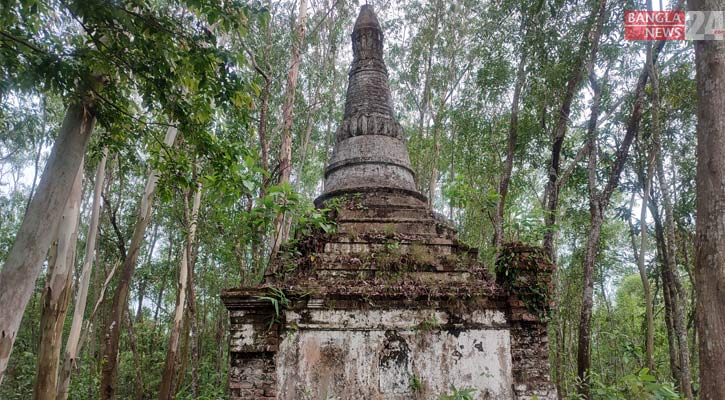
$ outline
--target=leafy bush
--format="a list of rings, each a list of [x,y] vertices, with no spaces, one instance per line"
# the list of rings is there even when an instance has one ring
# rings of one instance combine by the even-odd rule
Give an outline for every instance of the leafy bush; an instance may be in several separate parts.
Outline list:
[[[591,393],[593,399],[612,400],[677,400],[682,399],[676,392],[672,384],[668,382],[658,382],[656,377],[652,375],[648,368],[643,368],[633,374],[630,374],[623,377],[617,382],[613,384],[606,384],[601,381],[597,374],[592,374],[591,381]],[[574,394],[569,398],[576,399],[581,399],[581,396]]]

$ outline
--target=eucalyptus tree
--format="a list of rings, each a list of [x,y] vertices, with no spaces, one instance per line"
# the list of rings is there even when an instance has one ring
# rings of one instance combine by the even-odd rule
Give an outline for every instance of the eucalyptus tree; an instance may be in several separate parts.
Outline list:
[[[179,344],[182,328],[183,317],[187,303],[186,294],[194,287],[189,285],[190,278],[193,274],[193,261],[197,223],[202,194],[202,185],[198,184],[193,196],[192,204],[190,209],[191,190],[186,189],[184,193],[184,222],[188,234],[184,244],[181,249],[177,291],[177,297],[172,328],[170,333],[165,366],[158,395],[159,399],[169,399],[174,398],[173,388],[174,376],[178,359]]]
[[[90,276],[87,267],[94,240],[84,211],[78,247],[85,243],[86,259],[78,271],[78,293],[58,389],[59,398],[97,398],[100,380],[104,398],[222,398],[225,394],[227,313],[217,294],[220,287],[259,283],[268,260],[276,217],[285,214],[291,235],[318,190],[341,109],[349,51],[348,33],[359,4],[340,0],[307,1],[307,24],[297,24],[301,2],[283,1],[205,3],[194,0],[108,3],[22,0],[0,10],[0,122],[7,134],[0,137],[0,186],[0,232],[0,258],[4,259],[21,222],[29,192],[42,193],[32,172],[41,171],[63,109],[88,97],[102,133],[88,138],[85,169],[89,178],[103,148],[108,149],[108,177],[100,193],[96,258]],[[556,303],[550,326],[552,368],[561,399],[577,395],[577,350],[590,360],[586,372],[595,398],[639,398],[652,391],[672,397],[667,365],[679,390],[686,395],[687,349],[695,365],[706,334],[693,315],[708,312],[709,303],[695,302],[692,290],[695,240],[693,72],[686,44],[671,43],[648,73],[655,79],[638,99],[645,44],[622,40],[619,15],[630,5],[607,2],[602,39],[595,42],[601,1],[480,2],[468,0],[426,2],[371,0],[386,33],[386,60],[397,113],[406,133],[420,190],[459,227],[461,240],[479,248],[482,261],[491,264],[501,241],[558,243]],[[53,334],[39,330],[42,288],[49,284],[42,277],[25,282],[33,288],[0,398],[29,398],[40,337]],[[298,45],[299,69],[293,97],[287,90],[294,45]],[[156,196],[142,195],[151,170],[157,172]],[[180,130],[175,146],[162,144],[169,124]],[[559,139],[559,165],[552,193],[553,149]],[[283,162],[289,162],[289,185],[278,185]],[[630,128],[635,108],[641,113],[640,135]],[[199,184],[205,191],[195,214],[193,194]],[[197,214],[193,244],[188,243],[191,215]],[[139,225],[139,202],[147,215]],[[299,42],[296,31],[303,27],[305,39]],[[693,383],[701,371],[692,367]]]
[[[40,324],[41,333],[37,367],[36,381],[33,395],[33,399],[54,399],[56,391],[58,362],[62,345],[63,327],[69,302],[72,296],[75,255],[81,206],[83,169],[81,165],[72,184],[71,191],[64,207],[61,221],[58,225],[54,245],[51,247],[47,277],[42,297],[42,310]]]
[[[98,164],[94,181],[93,198],[90,222],[86,239],[86,249],[81,271],[76,290],[76,298],[71,326],[66,343],[62,366],[58,379],[56,395],[59,400],[67,400],[72,370],[76,364],[80,340],[92,270],[95,259],[95,252],[101,208],[101,195],[104,185],[106,164],[108,156],[108,148],[103,150],[102,157]]]
[[[122,319],[127,310],[127,305],[131,283],[147,227],[151,221],[159,176],[159,172],[153,168],[150,172],[141,198],[136,221],[128,248],[120,254],[123,262],[108,318],[104,328],[105,336],[104,350],[102,358],[103,370],[100,393],[102,398],[115,398],[115,388],[118,366],[118,353]],[[176,127],[171,126],[167,130],[163,143],[167,147],[173,146],[178,131]]]
[[[155,7],[143,2],[109,6],[95,2],[69,2],[45,4],[18,2],[4,7],[1,17],[3,27],[2,31],[3,79],[18,83],[16,91],[28,90],[36,82],[42,83],[34,89],[64,95],[70,104],[63,127],[16,239],[14,248],[1,272],[0,319],[0,380],[6,367],[18,326],[54,231],[60,219],[60,210],[68,197],[72,180],[77,172],[97,115],[105,126],[111,127],[118,119],[146,120],[145,116],[134,116],[132,93],[139,94],[147,106],[157,106],[182,121],[190,114],[196,123],[203,122],[210,106],[208,99],[196,95],[194,103],[182,97],[183,91],[197,91],[214,85],[213,93],[222,100],[240,87],[243,81],[235,81],[233,72],[224,67],[233,60],[214,44],[215,38],[202,28],[206,25],[220,24],[227,29],[238,29],[247,8],[238,4],[230,4],[223,10],[217,6],[198,7],[192,3],[187,9],[198,12],[186,14],[184,23],[179,7]]]
[[[292,128],[294,113],[294,106],[300,67],[302,46],[304,42],[307,22],[307,15],[308,11],[307,0],[299,0],[299,6],[297,18],[294,28],[290,65],[287,74],[284,103],[282,113],[282,135],[279,156],[279,175],[278,184],[282,185],[289,184],[292,166]],[[275,219],[275,232],[271,248],[271,254],[275,255],[281,245],[287,241],[289,234],[289,215],[282,213]]]
[[[22,316],[33,290],[45,256],[62,217],[63,204],[68,200],[74,179],[80,170],[84,152],[92,131],[94,120],[91,101],[82,101],[71,106],[68,111],[61,132],[48,161],[37,191],[33,197],[9,255],[0,273],[0,383],[4,374]]]

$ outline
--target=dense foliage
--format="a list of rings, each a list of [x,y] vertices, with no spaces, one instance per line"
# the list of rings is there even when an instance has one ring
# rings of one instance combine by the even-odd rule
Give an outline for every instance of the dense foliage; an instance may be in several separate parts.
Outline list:
[[[89,89],[96,100],[98,123],[86,155],[75,279],[79,277],[88,229],[95,171],[105,149],[109,149],[98,241],[85,316],[89,323],[70,388],[70,399],[97,399],[101,377],[104,325],[135,222],[149,171],[159,170],[158,194],[131,286],[118,361],[118,398],[152,398],[160,388],[177,295],[177,280],[191,222],[188,211],[192,191],[202,190],[196,237],[190,252],[191,273],[173,390],[177,398],[224,399],[227,376],[227,313],[220,301],[219,289],[258,282],[265,270],[274,243],[274,219],[282,212],[292,217],[292,231],[311,222],[327,229],[324,217],[308,214],[321,187],[323,167],[330,156],[335,126],[341,119],[350,54],[349,35],[359,4],[343,0],[311,1],[301,46],[300,78],[293,98],[291,182],[278,183],[284,102],[298,7],[295,2],[124,0],[3,0],[0,9],[0,261],[7,257],[68,105]],[[647,7],[637,2],[606,2],[598,53],[577,70],[583,40],[596,24],[597,1],[572,0],[502,1],[372,1],[386,34],[386,58],[396,110],[405,132],[420,191],[429,197],[434,208],[452,220],[467,243],[480,248],[483,263],[492,268],[497,252],[494,236],[499,222],[504,240],[540,244],[548,228],[556,230],[556,302],[564,305],[551,314],[550,350],[553,376],[562,398],[578,398],[577,346],[592,189],[602,190],[613,170],[635,103],[637,81],[653,46],[623,39],[623,10]],[[592,399],[676,399],[682,394],[681,341],[691,354],[692,389],[697,393],[698,371],[693,286],[695,214],[695,58],[688,43],[674,42],[665,45],[654,68],[658,85],[646,84],[641,123],[604,216],[594,266],[590,383]],[[44,272],[25,313],[0,393],[1,399],[27,399],[34,392]],[[580,71],[561,153],[562,164],[556,225],[546,227],[546,192],[553,135],[568,82]],[[648,366],[646,303],[653,305],[654,350]],[[588,124],[596,90],[601,90],[593,142]],[[685,323],[684,337],[674,326],[673,301],[681,306]],[[506,159],[514,160],[507,192],[502,197],[501,184]],[[163,145],[163,135],[171,124],[180,130],[175,145]],[[667,254],[674,254],[674,279],[665,273]],[[71,300],[64,328],[67,336],[74,307]],[[512,113],[516,113],[517,139],[511,142]],[[444,398],[470,398],[470,394],[456,391]],[[638,268],[638,252],[643,253],[644,277]],[[651,295],[645,295],[642,277],[651,285]],[[650,166],[662,161],[662,175]],[[500,201],[504,218],[496,218]],[[672,202],[671,219],[664,207]],[[675,243],[666,235],[673,228]]]

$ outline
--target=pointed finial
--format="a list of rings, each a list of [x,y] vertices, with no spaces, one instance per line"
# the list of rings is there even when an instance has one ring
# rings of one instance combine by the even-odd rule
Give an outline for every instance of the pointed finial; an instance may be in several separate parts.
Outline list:
[[[395,115],[388,80],[388,76],[383,57],[384,33],[372,7],[367,1],[361,7],[351,35],[353,51],[353,60],[348,76],[348,85],[343,118],[335,134],[335,146],[333,155],[325,170],[325,192],[315,201],[318,205],[327,198],[345,192],[359,192],[397,189],[418,198],[423,198],[417,191],[407,149],[405,145],[403,128],[398,122]]]
[[[357,18],[352,32],[353,56],[353,69],[359,66],[360,61],[365,60],[378,63],[380,68],[385,69],[383,58],[383,46],[384,36],[379,22],[372,6],[366,4],[361,7],[360,12]]]

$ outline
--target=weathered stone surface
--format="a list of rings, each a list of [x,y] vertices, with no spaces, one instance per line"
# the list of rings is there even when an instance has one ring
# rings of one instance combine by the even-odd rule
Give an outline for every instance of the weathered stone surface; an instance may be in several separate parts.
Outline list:
[[[404,141],[403,129],[395,118],[388,81],[388,75],[383,59],[383,33],[371,6],[364,5],[361,10],[352,33],[353,53],[353,62],[350,70],[344,114],[343,118],[335,134],[335,146],[331,161],[325,171],[325,184],[323,198],[345,190],[368,191],[381,188],[405,189],[416,194],[415,180]]]
[[[280,350],[278,378],[281,399],[301,399],[306,392],[314,399],[334,398],[357,399],[408,399],[412,398],[433,399],[451,390],[449,386],[481,388],[476,398],[491,399],[513,398],[510,353],[510,335],[507,329],[472,329],[459,332],[442,330],[431,327],[424,330],[417,328],[427,320],[413,318],[399,321],[409,323],[408,327],[384,329],[302,330],[288,333],[283,341]],[[411,388],[413,379],[420,381],[420,388]],[[359,312],[359,318],[366,319],[365,312]]]
[[[335,151],[325,173],[325,192],[315,201],[336,224],[336,233],[313,232],[297,238],[293,247],[285,248],[272,262],[270,272],[259,286],[222,291],[222,298],[230,313],[230,391],[232,399],[359,399],[374,400],[437,399],[454,385],[459,389],[475,389],[475,399],[557,399],[548,371],[547,327],[553,266],[539,249],[518,244],[504,245],[496,267],[496,279],[478,260],[478,251],[460,242],[452,225],[431,211],[424,196],[417,192],[401,128],[394,116],[383,57],[383,34],[371,7],[363,6],[352,35],[354,59],[350,72],[344,119],[337,132]]]
[[[526,310],[520,301],[508,302],[516,294],[496,293],[477,299],[418,298],[410,300],[405,294],[369,296],[306,295],[288,291],[288,306],[279,317],[268,307],[266,316],[244,305],[245,301],[256,303],[261,295],[273,296],[269,291],[226,291],[222,297],[232,310],[231,343],[232,364],[230,376],[232,392],[250,399],[267,399],[265,393],[275,393],[277,399],[321,399],[328,398],[396,400],[409,399],[434,399],[450,390],[450,386],[476,389],[475,399],[530,399],[553,400],[557,396],[548,374],[548,355],[545,320],[536,317],[530,321],[513,316]],[[414,380],[420,383],[414,391],[410,384]],[[280,324],[269,324],[280,319]]]
[[[420,272],[413,268],[397,277],[376,278],[357,275],[326,277],[314,266],[292,273],[268,285],[275,288],[240,289],[225,291],[223,297],[231,315],[230,347],[232,355],[231,389],[233,393],[242,393],[250,399],[267,399],[265,393],[274,393],[277,399],[308,399],[328,398],[398,400],[407,399],[434,399],[450,390],[450,386],[476,389],[475,399],[556,399],[556,392],[548,374],[547,313],[529,303],[522,278],[536,276],[548,292],[550,285],[551,265],[538,249],[515,244],[505,246],[498,270],[505,270],[516,285],[496,284],[483,272],[472,273],[460,281],[450,281],[451,272],[425,272],[432,275],[426,282],[418,279]],[[279,296],[278,289],[284,289],[285,306],[277,316],[270,303],[259,298]],[[421,383],[415,391],[410,384],[415,380]],[[315,253],[315,260],[323,259],[319,253]]]

